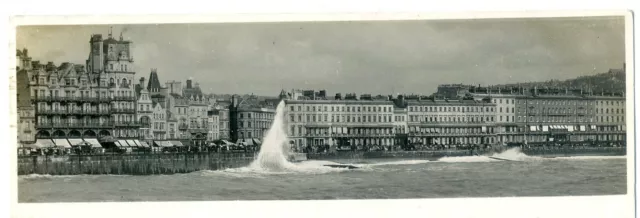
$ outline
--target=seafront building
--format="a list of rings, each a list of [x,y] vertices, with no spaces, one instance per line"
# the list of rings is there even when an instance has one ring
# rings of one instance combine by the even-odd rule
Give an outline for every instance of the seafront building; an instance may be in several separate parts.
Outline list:
[[[286,101],[287,107],[287,129],[291,143],[298,147],[308,146],[331,145],[338,147],[355,145],[360,147],[370,145],[392,145],[394,140],[393,134],[394,130],[393,115],[394,109],[393,102],[386,100],[379,100],[369,99],[365,100],[349,99],[319,100],[308,100],[292,99]]]
[[[229,108],[229,129],[232,142],[239,143],[243,143],[250,146],[261,144],[261,140],[265,137],[272,124],[275,117],[275,110],[279,99],[261,100],[254,96],[250,96],[242,97],[235,95],[231,98],[231,104]]]
[[[98,146],[97,138],[109,136],[129,140],[137,139],[140,125],[136,120],[136,100],[132,84],[135,73],[133,58],[129,55],[133,42],[123,39],[122,35],[116,40],[110,32],[105,39],[101,34],[95,34],[90,37],[90,53],[85,65],[75,64],[66,62],[56,66],[52,61],[42,65],[39,61],[31,61],[26,50],[17,55],[20,63],[17,77],[22,79],[18,86],[21,110],[24,122],[28,122],[31,115],[33,115],[34,126],[23,126],[23,133],[31,132],[34,139],[32,143],[42,147],[51,146],[70,148],[71,144],[75,144],[83,141]],[[34,108],[32,113],[26,113],[30,108]],[[29,140],[23,137],[22,141]]]
[[[165,140],[181,146],[188,145],[199,146],[206,145],[209,137],[220,135],[217,125],[211,125],[211,121],[209,105],[213,100],[203,94],[198,84],[193,82],[191,79],[186,80],[186,85],[184,88],[181,82],[173,81],[165,83],[165,87],[161,86],[157,69],[151,69],[148,84],[142,77],[136,89],[139,90],[139,102],[145,102],[139,106],[144,108],[138,113],[141,124],[149,119],[149,123],[146,128],[141,128],[141,130],[149,129],[148,136],[144,140]],[[215,127],[215,134],[213,131],[212,127]]]
[[[408,110],[407,114],[408,118],[407,124],[409,129],[409,142],[413,144],[425,145],[429,146],[436,145],[466,145],[493,144],[496,140],[495,124],[496,120],[496,105],[488,99],[480,99],[480,100],[460,98],[461,99],[451,99],[425,98],[419,97],[416,99],[405,100]]]
[[[301,93],[296,90],[289,92],[283,92],[279,95],[287,104],[285,123],[291,144],[297,147],[328,145],[337,147],[354,146],[359,148],[380,146],[392,148],[397,147],[451,147],[475,145],[488,146],[493,145],[526,144],[530,145],[547,144],[624,143],[626,132],[624,109],[625,105],[624,93],[592,93],[580,89],[536,88],[526,89],[522,87],[478,87],[462,85],[446,85],[430,96],[406,95],[373,98],[366,93],[357,98],[355,94],[347,94],[344,98],[339,93],[332,99]]]
[[[491,98],[493,103],[498,104],[497,124],[498,142],[505,144],[526,142],[530,144],[537,144],[553,142],[566,143],[602,142],[613,143],[624,143],[626,127],[624,123],[624,93],[597,93],[589,92],[579,89],[539,88],[535,87],[531,89],[517,88],[479,88],[471,89],[469,93],[476,98]]]
[[[31,63],[31,57],[29,57],[27,48],[22,50],[17,50],[16,58],[17,62],[16,68],[17,74],[16,73],[17,101],[17,115],[18,143],[28,143],[30,144],[35,143],[36,138],[35,137],[36,130],[35,125],[35,108],[31,100],[29,82],[30,84],[30,78],[27,72],[32,70]]]
[[[219,127],[220,123],[219,117],[220,111],[218,110],[210,110],[207,112],[208,118],[208,124],[209,126],[207,130],[207,141],[215,141],[221,139],[220,136],[220,131]]]

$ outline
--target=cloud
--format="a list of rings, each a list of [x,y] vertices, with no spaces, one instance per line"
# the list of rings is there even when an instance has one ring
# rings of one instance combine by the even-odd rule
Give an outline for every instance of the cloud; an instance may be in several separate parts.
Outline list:
[[[429,21],[324,22],[201,24],[174,24],[114,26],[114,34],[122,30],[124,37],[134,41],[134,56],[139,69],[137,76],[147,76],[150,68],[158,68],[161,80],[184,80],[190,76],[196,77],[202,88],[219,93],[257,93],[274,96],[282,88],[323,88],[331,92],[364,92],[385,93],[396,92],[431,93],[440,83],[472,83],[491,84],[534,80],[563,79],[601,72],[611,68],[619,68],[624,60],[624,18],[594,18],[500,19]],[[35,59],[83,63],[88,53],[88,39],[91,33],[107,33],[108,26],[66,26],[62,27],[31,27],[18,29],[18,45],[29,47]]]

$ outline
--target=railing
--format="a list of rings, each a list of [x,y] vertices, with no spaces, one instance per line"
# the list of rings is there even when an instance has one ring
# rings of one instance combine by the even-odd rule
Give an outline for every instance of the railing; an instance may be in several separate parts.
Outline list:
[[[37,97],[33,99],[33,101],[38,102],[82,102],[101,103],[107,103],[112,101],[112,99],[108,97],[71,97],[51,96],[47,96],[45,97]]]
[[[128,114],[135,113],[135,109],[131,109],[119,108],[111,108],[111,113],[123,113]]]
[[[109,110],[93,110],[73,109],[69,110],[59,109],[46,109],[42,110],[38,110],[38,114],[45,115],[79,115],[77,114],[86,115],[107,115],[111,113]]]
[[[484,132],[476,133],[447,133],[442,132],[438,133],[410,133],[407,135],[412,136],[487,136],[496,135],[497,133]]]
[[[141,122],[140,125],[141,128],[151,128],[151,124],[150,122],[146,123],[148,122]]]
[[[395,134],[389,133],[367,133],[369,134],[363,133],[330,133],[332,134],[326,133],[327,134],[323,133],[318,134],[312,133],[307,133],[303,135],[306,137],[391,137],[395,136]]]
[[[136,98],[132,96],[116,96],[112,98],[114,99],[112,100],[117,101],[136,101]]]
[[[37,123],[36,126],[38,128],[111,128],[113,127],[113,123],[108,122],[104,123],[62,123],[50,122],[46,122],[44,123]]]
[[[142,124],[139,122],[115,122],[114,126],[123,126],[134,127],[138,127]]]

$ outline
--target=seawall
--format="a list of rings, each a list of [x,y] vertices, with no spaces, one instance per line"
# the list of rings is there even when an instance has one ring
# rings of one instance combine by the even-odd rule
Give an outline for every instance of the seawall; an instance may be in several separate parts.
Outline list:
[[[255,153],[171,153],[167,154],[161,153],[155,153],[153,154],[125,154],[103,155],[86,155],[48,156],[30,156],[18,158],[18,175],[38,174],[59,175],[103,174],[126,175],[142,175],[165,174],[185,173],[203,170],[217,170],[229,168],[234,168],[247,166],[253,161]]]
[[[105,154],[85,155],[49,156],[26,156],[18,157],[18,175],[38,174],[59,175],[103,174],[126,175],[144,175],[165,174],[186,173],[203,170],[219,170],[229,168],[235,168],[247,166],[252,162],[256,153],[152,153],[150,154],[115,154],[111,155]],[[441,151],[409,151],[387,152],[346,152],[306,154],[306,159],[313,160],[351,160],[381,158],[396,158],[417,159],[436,160],[442,157],[467,156],[476,154],[487,155],[494,151],[480,151],[476,152],[459,150]],[[585,148],[523,149],[522,152],[530,156],[558,157],[563,156],[619,156],[626,155],[626,148],[616,147],[607,147],[605,148]]]

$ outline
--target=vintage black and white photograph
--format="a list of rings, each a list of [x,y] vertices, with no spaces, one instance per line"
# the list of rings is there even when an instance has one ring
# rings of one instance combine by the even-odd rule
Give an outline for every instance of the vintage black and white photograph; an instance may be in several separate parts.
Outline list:
[[[628,146],[633,144],[626,130],[634,125],[633,99],[629,98],[631,72],[627,66],[627,16],[597,16],[449,19],[202,23],[132,23],[56,25],[23,25],[16,28],[15,65],[16,110],[18,203],[273,200],[339,200],[442,198],[590,196],[630,194],[628,183]]]

